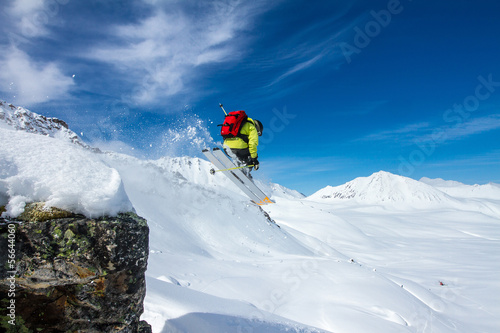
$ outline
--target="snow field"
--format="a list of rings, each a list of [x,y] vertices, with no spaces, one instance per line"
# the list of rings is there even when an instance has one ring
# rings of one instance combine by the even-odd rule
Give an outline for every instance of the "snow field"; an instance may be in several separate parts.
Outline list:
[[[428,184],[381,172],[334,189],[328,187],[308,198],[278,185],[258,184],[270,192],[277,203],[258,208],[221,174],[209,175],[211,165],[206,161],[194,158],[165,158],[147,161],[113,153],[98,154],[62,139],[11,130],[5,126],[0,129],[0,205],[6,205],[4,216],[17,216],[26,202],[40,201],[92,217],[134,209],[147,220],[150,228],[150,255],[148,263],[144,319],[153,325],[153,332],[384,332],[496,332],[500,326],[500,227],[500,197],[495,194],[497,185],[469,188],[462,184],[451,183]]]
[[[271,214],[279,222],[291,228],[317,238],[322,242],[332,244],[355,263],[378,274],[399,287],[399,291],[390,291],[381,286],[376,287],[383,293],[373,300],[374,290],[366,290],[363,309],[375,316],[378,309],[384,309],[383,313],[392,313],[387,319],[400,317],[407,322],[409,332],[475,332],[495,332],[500,323],[500,310],[497,293],[500,289],[500,282],[493,276],[499,273],[499,247],[500,233],[498,217],[485,216],[482,212],[458,211],[454,209],[434,210],[416,210],[404,212],[373,209],[368,205],[337,202],[335,206],[321,202],[301,200],[302,205],[307,208],[295,208],[299,205],[289,205],[283,209],[270,206]],[[344,287],[341,292],[347,302],[342,307],[343,311],[350,308],[349,303],[356,297],[347,293]],[[306,225],[299,215],[299,210],[309,209],[311,216]],[[348,289],[353,285],[353,280],[346,276],[338,281]],[[332,331],[348,332],[349,322],[343,329],[336,326]],[[398,305],[400,298],[408,298]],[[372,279],[365,279],[363,286]],[[291,233],[299,239],[298,233]],[[416,304],[412,310],[411,303]]]

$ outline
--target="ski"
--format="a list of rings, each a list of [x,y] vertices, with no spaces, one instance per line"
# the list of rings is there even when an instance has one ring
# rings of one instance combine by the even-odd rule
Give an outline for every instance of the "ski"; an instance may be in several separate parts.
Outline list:
[[[222,173],[224,174],[236,185],[254,202],[258,204],[258,203],[262,200],[258,197],[252,192],[230,171],[223,171]],[[226,168],[212,153],[210,150],[206,149],[202,151],[204,155],[208,158],[210,162],[216,166],[217,168],[221,170]]]
[[[248,196],[252,201],[258,205],[263,205],[274,202],[257,187],[250,178],[243,173],[241,169],[238,169],[224,152],[219,148],[214,148],[211,152],[208,148],[202,151],[209,161],[213,164],[224,174]]]
[[[247,187],[261,199],[261,204],[274,203],[274,202],[270,200],[268,196],[260,190],[250,178],[244,173],[242,169],[236,169],[232,171],[239,180]],[[224,151],[219,148],[213,148],[213,154],[228,168],[232,168],[236,167],[231,159],[226,155]]]

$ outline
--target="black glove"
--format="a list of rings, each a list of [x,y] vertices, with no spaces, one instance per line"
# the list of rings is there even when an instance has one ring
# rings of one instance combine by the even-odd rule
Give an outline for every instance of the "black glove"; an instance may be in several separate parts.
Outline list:
[[[250,158],[250,162],[249,165],[253,165],[254,170],[258,170],[259,168],[259,162],[257,158]]]

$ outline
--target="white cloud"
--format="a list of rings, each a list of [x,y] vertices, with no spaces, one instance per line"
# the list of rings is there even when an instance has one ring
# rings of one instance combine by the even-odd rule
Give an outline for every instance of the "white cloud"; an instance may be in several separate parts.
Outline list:
[[[433,126],[429,123],[425,122],[410,124],[394,129],[375,133],[356,140],[357,141],[376,141],[395,142],[409,144],[413,144],[416,142],[424,142],[435,141],[442,143],[454,140],[459,140],[469,136],[493,130],[500,129],[500,114],[494,114],[476,118],[465,122],[453,125]]]
[[[294,66],[286,72],[278,77],[274,81],[269,84],[269,86],[271,86],[279,82],[289,76],[295,73],[308,68],[310,67],[324,56],[324,54],[323,53],[313,57],[312,59],[306,60]]]
[[[47,33],[45,26],[48,22],[48,16],[44,9],[45,9],[45,0],[14,0],[7,9],[7,13],[11,16],[12,20],[17,27],[19,32],[25,37],[34,37],[46,35]]]
[[[11,15],[15,15],[19,17],[32,15],[34,13],[43,9],[44,5],[44,0],[13,0],[8,10]]]
[[[264,10],[257,2],[230,1],[229,3],[214,2],[198,3],[199,14],[188,13],[180,8],[171,8],[167,11],[157,7],[154,15],[144,19],[138,23],[118,26],[113,29],[110,37],[118,43],[112,44],[108,43],[96,47],[87,54],[89,58],[114,65],[119,70],[126,74],[131,82],[136,82],[130,98],[133,103],[154,103],[162,98],[186,91],[186,83],[202,73],[201,65],[237,60],[242,54],[242,45],[246,43],[246,38],[237,38],[239,32],[247,27],[255,15]]]
[[[430,124],[426,122],[422,122],[420,123],[409,124],[402,127],[390,130],[383,131],[366,136],[356,140],[357,141],[390,141],[407,142],[411,139],[413,139],[417,136],[421,135],[423,132],[428,133],[430,130]]]
[[[338,47],[339,43],[345,41],[354,27],[362,22],[362,17],[355,17],[347,20],[344,16],[348,14],[352,4],[346,2],[339,7],[337,13],[333,16],[325,20],[320,20],[316,21],[311,25],[298,33],[293,34],[289,39],[284,41],[277,46],[281,49],[275,54],[279,55],[274,61],[282,62],[289,67],[266,87],[272,86],[293,75],[310,67],[328,63],[328,68],[336,68],[345,62],[345,55],[338,51]],[[325,31],[332,32],[325,38]],[[286,53],[281,51],[286,49]]]
[[[70,89],[74,84],[73,79],[64,75],[54,62],[41,64],[36,63],[24,52],[16,48],[12,47],[0,57],[0,88],[4,92],[11,96],[13,102],[27,106],[38,103],[61,98],[67,96]]]
[[[441,141],[450,140],[458,140],[467,137],[471,135],[478,134],[489,131],[493,130],[500,129],[500,114],[494,114],[486,116],[473,119],[469,121],[458,124],[454,126],[444,126],[435,131],[441,134]],[[424,136],[418,139],[420,141],[431,141],[436,135],[436,133],[428,136]]]

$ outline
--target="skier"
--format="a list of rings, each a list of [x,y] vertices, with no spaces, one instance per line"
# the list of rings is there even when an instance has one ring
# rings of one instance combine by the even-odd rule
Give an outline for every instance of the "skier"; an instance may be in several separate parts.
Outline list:
[[[232,157],[237,162],[239,166],[246,165],[253,165],[253,170],[259,170],[259,165],[257,147],[259,143],[259,136],[262,136],[263,127],[262,123],[258,120],[247,117],[245,122],[243,122],[240,126],[237,136],[224,138],[224,149],[228,155]]]
[[[274,203],[265,193],[260,190],[252,180],[250,173],[252,166],[255,170],[259,170],[259,164],[257,152],[257,147],[259,143],[259,138],[262,134],[263,126],[260,121],[248,117],[245,111],[241,110],[227,113],[224,109],[222,104],[219,104],[225,115],[224,123],[217,126],[221,126],[221,136],[224,138],[223,149],[217,147],[212,149],[206,148],[202,152],[208,159],[218,170],[213,169],[209,170],[212,175],[220,170],[226,176],[248,196],[252,201],[258,205],[264,205]]]

